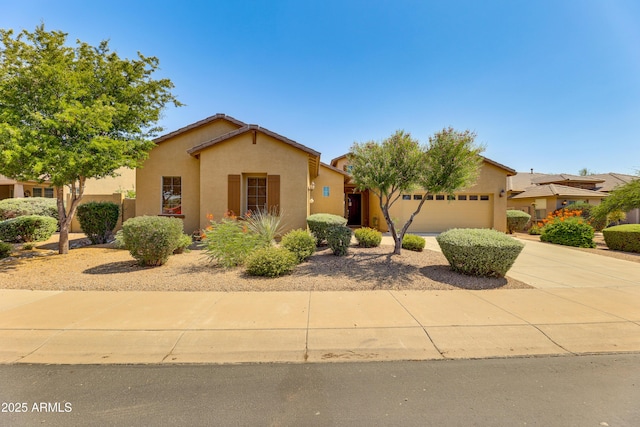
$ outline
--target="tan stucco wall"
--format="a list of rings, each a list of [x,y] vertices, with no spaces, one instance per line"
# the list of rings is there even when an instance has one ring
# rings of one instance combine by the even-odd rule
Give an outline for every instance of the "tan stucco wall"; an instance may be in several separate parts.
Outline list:
[[[212,213],[215,220],[221,219],[227,209],[228,193],[228,174],[242,174],[242,190],[241,209],[246,209],[246,177],[253,176],[280,175],[280,205],[286,230],[298,228],[306,228],[306,220],[309,210],[309,193],[308,189],[309,177],[308,154],[258,131],[255,145],[252,133],[246,133],[215,145],[202,151],[200,155],[200,228],[208,226],[207,215]],[[185,215],[185,221],[189,218]]]
[[[314,202],[310,207],[310,213],[328,213],[341,216],[344,216],[344,175],[321,164],[319,174],[314,180],[315,184],[315,189],[311,192]],[[323,187],[329,186],[329,197],[323,196]]]
[[[112,177],[107,177],[99,179],[88,179],[85,184],[84,194],[93,195],[107,195],[128,190],[135,190],[136,178],[136,170],[122,167],[115,172],[120,176]]]
[[[120,217],[116,226],[115,230],[121,230],[122,222],[134,216],[135,216],[135,205],[133,199],[125,199],[123,193],[113,193],[109,195],[87,195],[82,197],[80,204],[91,202],[111,202],[120,206]],[[82,232],[78,219],[77,212],[72,221],[71,232]],[[67,207],[70,202],[70,198],[68,195],[65,202]]]
[[[217,120],[200,128],[182,133],[168,140],[158,143],[152,150],[149,157],[137,171],[136,178],[136,215],[159,215],[161,211],[161,182],[162,176],[182,176],[182,212],[184,216],[184,226],[185,232],[190,233],[201,228],[200,207],[200,191],[199,160],[188,154],[187,150],[195,146],[238,128],[235,124],[222,120]]]

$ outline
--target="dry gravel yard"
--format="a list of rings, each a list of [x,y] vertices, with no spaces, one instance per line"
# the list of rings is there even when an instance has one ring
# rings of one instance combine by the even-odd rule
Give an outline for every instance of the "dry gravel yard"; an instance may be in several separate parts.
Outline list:
[[[241,269],[227,270],[208,263],[202,251],[194,250],[187,253],[172,256],[165,266],[149,268],[137,266],[127,251],[112,249],[107,245],[87,246],[70,250],[69,255],[57,255],[54,250],[56,245],[50,242],[24,254],[31,252],[31,256],[0,261],[0,288],[11,289],[57,290],[228,291],[290,291],[294,290],[333,291],[401,289],[430,290],[473,289],[515,289],[530,288],[528,284],[509,278],[479,278],[466,276],[450,271],[446,260],[442,254],[433,251],[415,252],[404,250],[401,256],[392,256],[393,246],[388,246],[367,249],[352,247],[346,257],[336,257],[326,248],[319,250],[306,262],[298,266],[293,274],[273,279],[250,277]]]

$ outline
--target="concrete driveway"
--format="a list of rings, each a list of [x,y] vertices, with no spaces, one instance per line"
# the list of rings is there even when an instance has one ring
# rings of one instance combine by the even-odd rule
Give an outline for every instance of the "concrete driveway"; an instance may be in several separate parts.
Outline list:
[[[506,275],[540,289],[557,288],[581,288],[640,287],[640,263],[637,263],[585,252],[563,246],[528,240],[518,239],[526,245],[510,271]],[[425,235],[427,249],[441,251],[434,235]],[[388,244],[392,242],[390,236]]]

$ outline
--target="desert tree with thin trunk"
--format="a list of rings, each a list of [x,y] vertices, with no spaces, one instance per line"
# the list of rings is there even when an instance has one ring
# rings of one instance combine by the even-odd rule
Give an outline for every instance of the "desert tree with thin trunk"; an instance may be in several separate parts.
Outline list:
[[[32,32],[24,30],[15,36],[13,30],[0,29],[0,173],[20,181],[50,182],[54,187],[58,205],[60,234],[59,253],[68,253],[68,232],[77,207],[84,193],[87,179],[115,176],[120,167],[136,168],[146,158],[153,145],[151,139],[163,129],[156,125],[166,104],[172,103],[176,106],[181,105],[171,92],[173,85],[169,78],[155,79],[151,75],[158,70],[159,59],[138,54],[138,59],[122,59],[114,52],[110,51],[107,40],[95,47],[78,40],[73,47],[66,45],[67,34],[60,31],[46,31],[43,23]],[[65,206],[64,186],[69,188],[69,204]]]
[[[473,185],[477,180],[482,162],[481,154],[485,147],[475,144],[476,133],[466,130],[461,132],[447,127],[429,138],[428,144],[422,145],[407,132],[400,130],[381,142],[353,143],[348,158],[353,181],[359,190],[367,189],[378,198],[380,207],[394,241],[394,254],[401,254],[402,240],[414,219],[420,212],[428,194],[444,193],[449,195]],[[391,218],[390,209],[401,197],[403,193],[420,191],[425,192],[416,209],[404,224],[396,224]]]

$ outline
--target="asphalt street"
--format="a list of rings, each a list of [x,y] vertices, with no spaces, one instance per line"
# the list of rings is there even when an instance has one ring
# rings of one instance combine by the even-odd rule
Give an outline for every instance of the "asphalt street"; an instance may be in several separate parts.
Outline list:
[[[612,355],[431,361],[304,364],[191,365],[0,365],[0,426],[107,426],[112,425],[189,426],[376,426],[639,426],[640,420],[640,354],[618,354]]]

